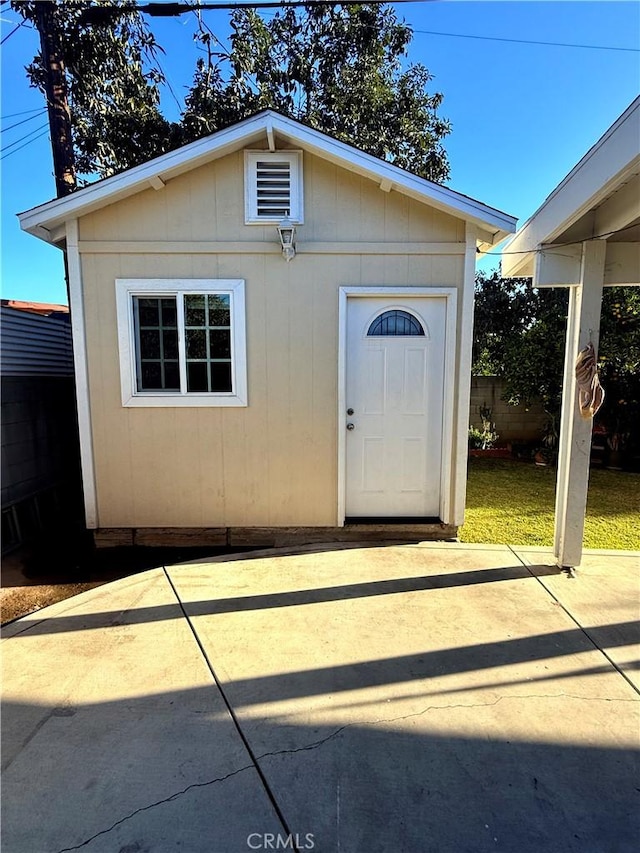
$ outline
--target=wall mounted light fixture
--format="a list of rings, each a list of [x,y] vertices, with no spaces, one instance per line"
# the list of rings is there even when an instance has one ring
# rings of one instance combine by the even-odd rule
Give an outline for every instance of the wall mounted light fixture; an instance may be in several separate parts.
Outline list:
[[[277,229],[282,249],[283,256],[287,262],[291,261],[296,255],[295,242],[296,226],[289,217],[286,217],[278,224]]]

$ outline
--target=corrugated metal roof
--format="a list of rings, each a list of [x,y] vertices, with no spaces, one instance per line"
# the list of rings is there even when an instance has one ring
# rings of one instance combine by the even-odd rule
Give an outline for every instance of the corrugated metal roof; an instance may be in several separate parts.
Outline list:
[[[54,314],[68,314],[69,310],[68,306],[63,304],[43,303],[10,299],[3,299],[0,301],[2,306],[21,310],[25,312],[39,314],[47,316]]]
[[[5,376],[35,376],[40,375],[63,376],[74,375],[71,329],[68,317],[43,316],[3,306],[0,309],[1,332],[0,341],[0,373]]]

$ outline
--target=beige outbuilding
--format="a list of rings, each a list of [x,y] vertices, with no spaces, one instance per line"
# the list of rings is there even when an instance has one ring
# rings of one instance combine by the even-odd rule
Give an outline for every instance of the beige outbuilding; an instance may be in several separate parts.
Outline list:
[[[294,539],[394,537],[411,531],[422,538],[453,536],[464,515],[475,264],[477,250],[495,245],[515,229],[515,219],[461,194],[418,177],[270,110],[20,216],[21,228],[67,251],[73,328],[86,517],[99,542],[191,541],[212,544],[277,544]]]

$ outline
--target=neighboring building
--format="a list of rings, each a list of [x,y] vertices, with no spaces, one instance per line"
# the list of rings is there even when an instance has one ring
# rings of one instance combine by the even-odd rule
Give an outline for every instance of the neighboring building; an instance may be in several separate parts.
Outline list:
[[[598,349],[603,286],[640,286],[640,100],[639,96],[552,192],[532,217],[521,227],[505,249],[502,272],[506,276],[530,276],[534,287],[569,287],[569,303],[557,480],[554,551],[558,564],[570,568],[579,565],[581,558],[589,473],[592,421],[580,417],[575,367],[579,352],[589,343]]]
[[[515,219],[451,190],[422,179],[269,110],[194,143],[21,215],[21,228],[68,251],[86,516],[99,544],[164,541],[221,544],[267,544],[335,538],[451,537],[464,519],[474,278],[477,247],[490,247],[515,230]]]
[[[0,352],[2,444],[2,548],[5,552],[38,534],[41,530],[81,511],[78,437],[74,388],[74,372],[69,312],[66,306],[3,300],[0,310],[2,331]]]

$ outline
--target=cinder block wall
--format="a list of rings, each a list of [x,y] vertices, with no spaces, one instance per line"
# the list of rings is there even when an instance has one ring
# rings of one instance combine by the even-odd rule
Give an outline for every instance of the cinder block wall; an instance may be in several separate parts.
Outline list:
[[[480,429],[483,423],[480,414],[480,408],[486,406],[492,410],[492,419],[496,426],[496,430],[499,436],[498,443],[518,441],[526,441],[539,439],[546,417],[541,405],[537,403],[533,405],[527,410],[522,406],[512,406],[502,399],[504,384],[500,378],[488,376],[472,376],[471,395],[470,424]]]

